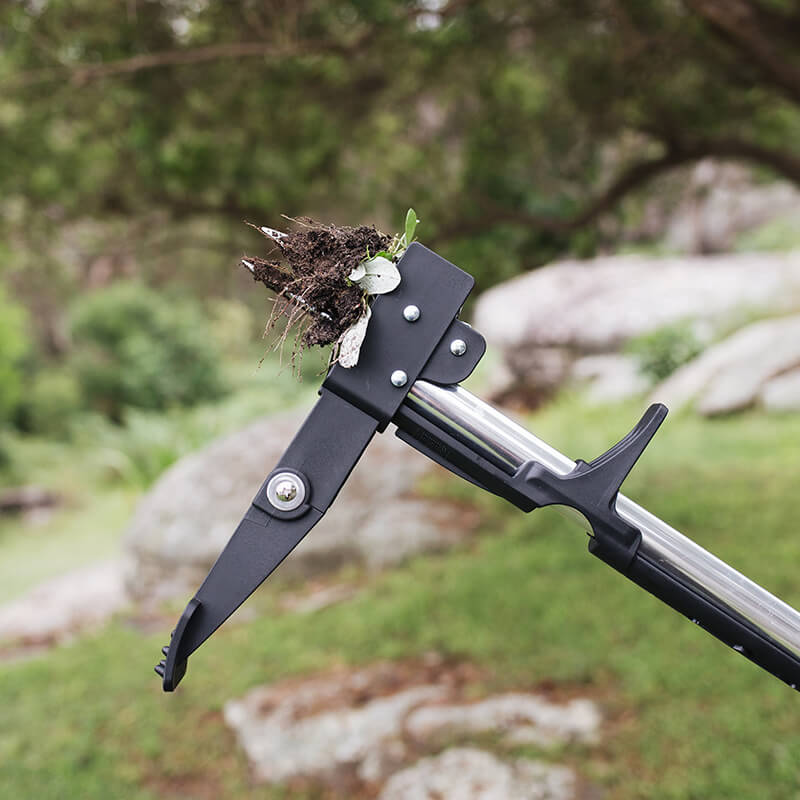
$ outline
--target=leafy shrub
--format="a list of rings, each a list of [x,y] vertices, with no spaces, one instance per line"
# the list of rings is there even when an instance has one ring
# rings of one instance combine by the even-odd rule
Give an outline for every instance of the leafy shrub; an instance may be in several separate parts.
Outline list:
[[[209,327],[214,341],[220,352],[227,358],[238,359],[252,354],[259,346],[253,343],[260,343],[260,335],[264,326],[262,321],[261,330],[255,320],[255,315],[248,306],[238,301],[227,299],[214,299],[209,305]]]
[[[29,342],[27,334],[27,316],[23,308],[7,297],[1,285],[0,288],[0,426],[9,421],[22,395],[23,380],[22,363],[29,350]]]
[[[63,436],[69,432],[70,425],[76,413],[82,410],[84,406],[80,387],[75,375],[71,371],[49,367],[40,367],[39,371],[30,377],[27,382],[24,395],[17,407],[14,420],[17,428],[27,433],[42,434],[48,436]]]
[[[121,421],[125,406],[157,410],[215,399],[225,393],[218,354],[206,321],[197,308],[185,300],[174,301],[138,283],[119,283],[107,289],[95,292],[81,299],[72,310],[71,329],[74,347],[72,366],[89,405],[115,421]]]
[[[656,382],[663,380],[684,364],[691,360],[702,352],[705,343],[693,325],[686,323],[680,323],[664,327],[631,340],[626,348],[639,362],[640,372]]]

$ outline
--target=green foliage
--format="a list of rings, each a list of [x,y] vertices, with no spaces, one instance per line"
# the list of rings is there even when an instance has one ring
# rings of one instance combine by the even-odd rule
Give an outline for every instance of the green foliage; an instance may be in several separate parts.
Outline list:
[[[63,437],[68,433],[74,416],[85,408],[80,386],[74,373],[66,368],[44,366],[28,378],[23,398],[17,405],[14,420],[16,427],[27,433],[58,437]]]
[[[30,348],[27,332],[27,316],[22,308],[9,298],[0,283],[0,427],[8,422],[22,396],[23,386],[23,374],[22,369],[23,361]]]
[[[122,425],[113,424],[98,414],[84,414],[74,419],[70,427],[71,439],[93,479],[102,485],[147,488],[170,466],[181,457],[197,450],[215,438],[241,428],[249,422],[266,414],[279,412],[300,402],[310,402],[314,386],[293,380],[278,379],[279,365],[271,363],[258,370],[254,369],[252,361],[244,361],[228,372],[227,381],[235,390],[222,399],[185,408],[173,408],[166,412],[126,408],[123,414]]]
[[[638,359],[640,371],[655,382],[665,379],[681,366],[694,358],[702,352],[705,343],[698,336],[694,327],[688,323],[678,323],[664,327],[631,340],[627,346],[627,350]]]
[[[76,436],[89,450],[88,463],[108,484],[143,489],[148,487],[169,467],[182,456],[196,450],[207,441],[207,434],[179,415],[149,412],[128,408],[125,412],[122,425],[109,424],[104,418],[93,416],[82,417],[77,427]],[[93,447],[88,448],[88,442],[93,442]]]
[[[175,300],[137,283],[119,283],[109,288],[89,294],[76,303],[71,317],[74,352],[72,365],[89,405],[116,421],[121,421],[124,407],[129,406],[147,409],[162,409],[182,405],[189,405],[221,396],[225,390],[216,348],[207,323],[197,308],[185,300]]]
[[[254,344],[263,332],[263,323],[260,327],[256,322],[254,314],[249,307],[240,301],[229,299],[214,299],[209,304],[209,322],[212,338],[222,356],[227,359],[234,359],[238,360],[250,358],[255,351]]]
[[[161,286],[179,281],[198,293],[245,294],[245,283],[226,270],[241,253],[241,219],[268,221],[307,213],[336,223],[372,222],[389,231],[412,202],[426,221],[425,242],[452,259],[474,248],[482,254],[473,266],[482,287],[568,252],[587,255],[615,244],[625,223],[617,201],[661,168],[645,169],[616,185],[631,166],[665,159],[663,169],[708,156],[737,157],[791,175],[800,134],[799,91],[775,80],[774,64],[794,63],[793,18],[786,5],[742,0],[748,14],[710,13],[719,4],[626,0],[609,4],[515,0],[448,4],[446,14],[403,0],[310,2],[268,10],[250,0],[130,3],[122,15],[114,4],[52,0],[46,3],[0,3],[0,120],[5,144],[0,151],[0,219],[13,249],[10,269],[25,277],[17,283],[44,329],[85,282],[98,255],[109,257],[113,276],[131,263]],[[107,240],[89,245],[72,230],[90,219],[108,227]],[[746,48],[750,36],[770,43],[755,55],[774,52],[766,67]]]

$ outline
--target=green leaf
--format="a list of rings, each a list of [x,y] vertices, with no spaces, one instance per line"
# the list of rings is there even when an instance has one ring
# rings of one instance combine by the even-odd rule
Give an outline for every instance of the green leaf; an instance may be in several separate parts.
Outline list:
[[[412,243],[418,222],[416,214],[413,208],[409,208],[406,215],[405,224],[405,243],[407,247]]]

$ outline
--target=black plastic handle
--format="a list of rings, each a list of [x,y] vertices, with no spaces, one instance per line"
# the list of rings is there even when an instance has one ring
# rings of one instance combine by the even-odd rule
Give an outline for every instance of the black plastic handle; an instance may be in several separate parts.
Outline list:
[[[797,690],[800,685],[800,660],[786,648],[764,634],[733,609],[722,605],[680,576],[670,572],[639,551],[627,567],[612,566],[628,578],[742,655]],[[592,537],[589,543],[589,551],[609,564],[606,552],[597,539]]]

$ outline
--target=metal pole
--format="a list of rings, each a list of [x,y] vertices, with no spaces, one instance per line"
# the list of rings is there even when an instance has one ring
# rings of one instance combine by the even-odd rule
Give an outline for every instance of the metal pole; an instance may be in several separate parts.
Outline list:
[[[693,585],[785,647],[800,659],[800,614],[792,608],[631,500],[620,493],[616,506],[618,513],[642,532],[642,552],[683,582]],[[573,461],[460,386],[445,387],[417,380],[405,401],[410,407],[493,463],[511,474],[526,461],[535,460],[555,472],[566,474],[575,466]],[[587,526],[582,516],[575,511],[575,518]]]

